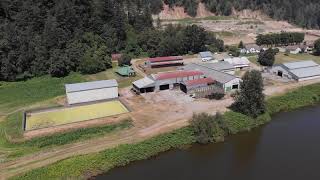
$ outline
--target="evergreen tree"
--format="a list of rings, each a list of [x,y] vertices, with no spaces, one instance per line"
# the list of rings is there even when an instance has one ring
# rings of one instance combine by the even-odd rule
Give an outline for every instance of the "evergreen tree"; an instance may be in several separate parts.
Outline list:
[[[231,109],[235,111],[255,118],[256,117],[262,114],[266,111],[265,98],[264,94],[263,93],[263,87],[264,89],[263,80],[261,74],[259,71],[254,70],[249,72],[248,72],[244,75],[243,80],[239,94],[237,94],[235,98],[235,102],[231,105]]]
[[[320,40],[319,38],[316,42],[315,40],[314,47],[314,53],[316,56],[320,56]]]
[[[269,67],[273,66],[273,65],[275,61],[275,54],[276,54],[274,50],[271,48],[269,48],[269,49],[265,51],[261,51],[259,54],[258,58],[258,62],[263,66],[271,66]]]

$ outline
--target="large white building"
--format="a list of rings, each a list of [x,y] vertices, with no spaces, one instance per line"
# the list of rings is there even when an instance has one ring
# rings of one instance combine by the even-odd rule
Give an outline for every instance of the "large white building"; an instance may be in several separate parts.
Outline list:
[[[282,77],[289,79],[293,79],[298,81],[302,81],[320,78],[320,65],[316,63],[313,61],[299,61],[297,62],[293,62],[280,64],[273,66],[271,70],[270,71],[271,73],[276,75]]]
[[[88,82],[83,83],[71,84],[67,84],[65,85],[67,98],[69,106],[70,105],[98,101],[111,99],[118,98],[118,84],[116,80],[104,80],[100,81]]]

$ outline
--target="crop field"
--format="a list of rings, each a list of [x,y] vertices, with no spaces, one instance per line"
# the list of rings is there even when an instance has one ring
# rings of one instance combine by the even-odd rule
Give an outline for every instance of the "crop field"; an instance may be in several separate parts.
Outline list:
[[[26,121],[26,125],[25,130],[32,130],[60,125],[89,120],[112,116],[128,112],[128,109],[119,101],[109,101],[111,102],[106,102],[95,104],[80,106],[54,110],[50,111],[43,112],[31,113],[27,114]]]

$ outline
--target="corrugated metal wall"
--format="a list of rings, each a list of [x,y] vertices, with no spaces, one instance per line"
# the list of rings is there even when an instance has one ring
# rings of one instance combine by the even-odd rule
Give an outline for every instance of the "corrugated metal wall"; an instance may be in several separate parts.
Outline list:
[[[67,93],[68,104],[73,105],[71,104],[76,104],[90,102],[96,101],[103,100],[113,99],[118,97],[118,89],[117,87],[113,87],[111,88],[107,88],[91,90],[78,92]]]

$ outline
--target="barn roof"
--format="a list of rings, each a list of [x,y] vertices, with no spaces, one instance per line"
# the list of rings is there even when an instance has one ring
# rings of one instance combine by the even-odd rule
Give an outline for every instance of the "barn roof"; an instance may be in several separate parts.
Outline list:
[[[228,62],[234,66],[249,66],[250,62],[248,59],[249,58],[243,57],[232,57],[234,58],[228,58],[223,60],[227,62]]]
[[[293,69],[297,69],[311,67],[318,66],[320,65],[315,62],[311,60],[307,61],[300,61],[287,63],[283,63],[283,67],[284,66],[287,68],[292,70]]]
[[[187,77],[191,76],[204,75],[204,73],[200,71],[173,71],[175,72],[159,73],[155,75],[154,75],[156,80],[163,80],[167,79],[180,78]]]
[[[168,61],[172,61],[183,60],[183,57],[181,56],[169,56],[167,57],[163,57],[149,58],[149,61],[152,62],[159,62]]]
[[[320,66],[313,66],[315,67],[311,67],[296,69],[290,71],[290,72],[299,78],[305,78],[317,76],[320,76]]]
[[[97,89],[113,87],[118,87],[118,85],[117,81],[113,79],[114,80],[106,80],[98,81],[88,82],[72,84],[67,84],[65,85],[66,91],[67,93],[74,92],[84,91]]]
[[[203,78],[192,80],[187,81],[186,80],[185,85],[190,86],[205,84],[210,84],[215,82],[212,78],[208,77],[210,78]]]
[[[151,87],[155,85],[155,81],[151,78],[153,77],[147,77],[149,76],[145,77],[144,78],[133,82],[133,86],[134,85],[139,88],[141,89],[142,88],[146,88]]]

